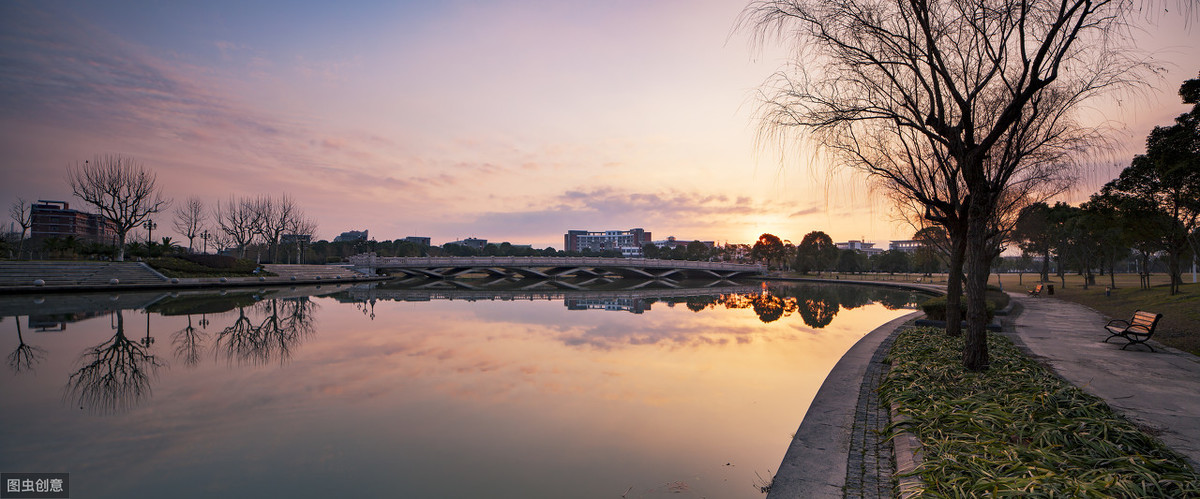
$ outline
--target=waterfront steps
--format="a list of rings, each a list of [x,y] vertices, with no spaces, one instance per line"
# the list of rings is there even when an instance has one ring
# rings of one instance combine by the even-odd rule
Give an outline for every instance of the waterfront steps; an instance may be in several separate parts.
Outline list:
[[[95,262],[73,261],[0,261],[0,287],[80,286],[100,286],[109,285],[112,279],[117,279],[120,284],[161,284],[168,279],[141,262]],[[39,286],[38,280],[43,281]]]

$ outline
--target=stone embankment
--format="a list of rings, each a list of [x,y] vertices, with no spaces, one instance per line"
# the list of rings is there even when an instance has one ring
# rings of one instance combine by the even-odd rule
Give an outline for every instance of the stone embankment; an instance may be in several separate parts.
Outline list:
[[[264,265],[265,270],[278,275],[257,277],[168,278],[142,262],[12,261],[0,262],[0,293],[30,293],[162,289],[205,288],[297,284],[316,284],[332,282],[357,282],[387,280],[387,277],[367,276],[344,267],[317,265]]]

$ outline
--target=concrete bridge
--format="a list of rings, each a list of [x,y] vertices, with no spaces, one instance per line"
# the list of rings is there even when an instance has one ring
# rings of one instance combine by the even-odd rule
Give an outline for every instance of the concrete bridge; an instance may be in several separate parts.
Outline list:
[[[559,257],[379,257],[372,253],[353,255],[349,259],[355,270],[372,275],[378,270],[396,271],[412,276],[421,276],[432,279],[447,280],[471,274],[478,275],[482,274],[494,278],[528,278],[546,280],[557,280],[569,278],[596,279],[629,278],[662,281],[675,281],[687,278],[699,278],[723,280],[760,275],[766,271],[765,266],[731,263],[627,258]]]

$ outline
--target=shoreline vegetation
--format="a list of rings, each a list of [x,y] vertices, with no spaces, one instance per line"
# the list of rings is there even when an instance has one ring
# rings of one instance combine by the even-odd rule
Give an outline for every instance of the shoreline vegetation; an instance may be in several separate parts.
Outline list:
[[[985,372],[971,372],[961,367],[962,338],[948,338],[941,329],[914,328],[900,333],[887,356],[892,367],[880,386],[881,401],[895,405],[908,420],[890,427],[892,434],[905,430],[916,435],[922,444],[923,460],[914,473],[923,480],[922,496],[948,497],[1026,495],[1077,497],[1200,497],[1200,475],[1188,466],[1185,459],[1114,412],[1102,400],[1082,392],[1024,355],[1006,338],[994,333],[987,334],[993,367]]]

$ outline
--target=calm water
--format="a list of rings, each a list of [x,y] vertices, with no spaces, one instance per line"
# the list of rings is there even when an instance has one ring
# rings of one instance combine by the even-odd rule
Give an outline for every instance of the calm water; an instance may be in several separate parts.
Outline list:
[[[70,472],[71,497],[488,497],[492,498],[763,497],[756,487],[770,478],[823,379],[844,352],[871,329],[906,312],[920,297],[907,292],[865,286],[754,284],[733,288],[597,293],[545,291],[484,292],[380,288],[289,288],[171,296],[157,293],[0,298],[0,344],[8,355],[0,377],[0,470],[7,472]]]

